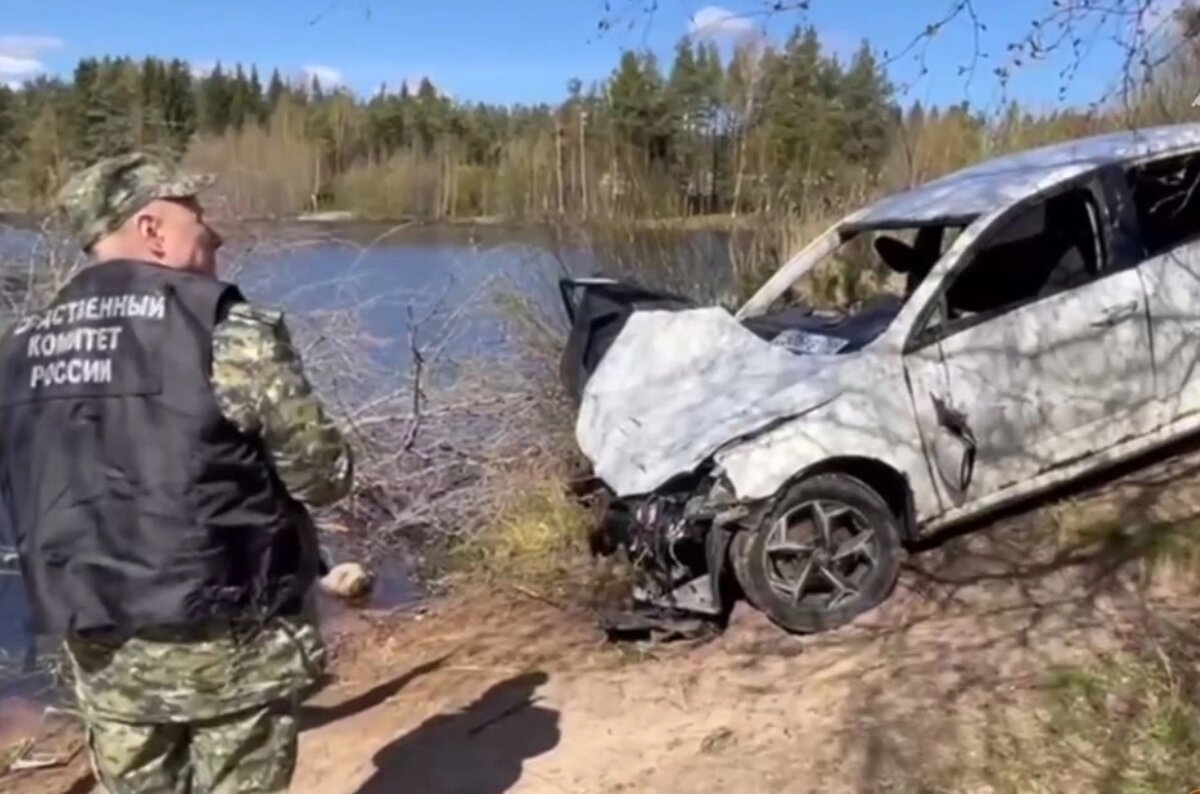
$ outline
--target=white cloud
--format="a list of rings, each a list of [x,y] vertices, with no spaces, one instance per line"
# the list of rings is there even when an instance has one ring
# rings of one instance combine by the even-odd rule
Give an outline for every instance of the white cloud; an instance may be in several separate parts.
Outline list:
[[[16,57],[0,54],[0,78],[25,78],[32,77],[44,71],[44,65],[39,61],[35,59]]]
[[[746,17],[719,6],[706,6],[696,12],[690,19],[688,29],[690,35],[701,38],[727,38],[741,39],[755,37],[759,32],[755,24]]]
[[[0,80],[10,86],[19,84],[46,71],[46,67],[39,57],[42,52],[61,48],[65,43],[57,37],[33,35],[2,35],[0,39]]]
[[[0,35],[0,53],[8,56],[22,58],[34,58],[40,53],[46,50],[61,49],[64,45],[64,41],[59,37],[36,35]]]
[[[333,67],[326,65],[315,64],[311,65],[305,65],[302,69],[306,83],[311,83],[314,78],[318,80],[323,88],[327,88],[344,85],[344,78],[341,71]]]

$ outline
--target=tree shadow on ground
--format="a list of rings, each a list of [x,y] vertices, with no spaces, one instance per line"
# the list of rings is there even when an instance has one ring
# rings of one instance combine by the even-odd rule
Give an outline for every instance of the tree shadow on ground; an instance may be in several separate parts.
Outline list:
[[[544,672],[531,672],[498,683],[460,712],[435,716],[383,748],[374,756],[376,771],[359,790],[357,794],[392,794],[398,791],[411,791],[426,794],[503,794],[522,778],[524,761],[549,751],[559,744],[559,712],[536,705],[533,693],[549,679]]]
[[[91,772],[85,772],[78,778],[74,782],[70,787],[64,790],[63,794],[95,794],[99,789]]]
[[[845,782],[843,790],[914,792],[1063,790],[1068,778],[1085,788],[1104,788],[1105,781],[1124,790],[1187,790],[1175,775],[1200,734],[1200,712],[1192,708],[1200,681],[1200,446],[1193,438],[1164,454],[1149,456],[976,522],[934,536],[912,549],[896,592],[880,606],[837,630],[806,636],[787,635],[764,620],[750,620],[725,640],[727,649],[766,676],[760,686],[784,693],[805,675],[820,678],[821,688],[837,700],[837,722],[827,735],[828,756],[814,753],[816,775]],[[1099,704],[1086,710],[1065,696],[1080,692],[1076,700]],[[1063,733],[1065,719],[1076,733]]]
[[[1051,778],[1057,773],[1048,765],[1066,751],[1052,741],[1042,715],[1055,671],[1079,671],[1090,682],[1094,665],[1101,668],[1113,659],[1162,659],[1170,678],[1184,690],[1194,685],[1194,671],[1200,670],[1195,613],[1200,582],[1200,454],[1193,448],[1181,457],[1147,461],[1099,481],[998,516],[987,526],[963,528],[935,539],[906,562],[901,589],[909,591],[842,631],[806,640],[807,649],[822,648],[829,663],[852,658],[861,683],[851,689],[842,706],[846,727],[834,741],[861,760],[858,792],[889,790],[958,791],[981,774],[1004,790]],[[1138,759],[1168,750],[1157,738],[1126,736],[1130,725],[1102,720],[1104,741],[1081,751],[1078,769],[1129,782],[1151,767]],[[1117,695],[1101,691],[1097,698],[1106,703]],[[996,774],[1013,777],[998,784]]]

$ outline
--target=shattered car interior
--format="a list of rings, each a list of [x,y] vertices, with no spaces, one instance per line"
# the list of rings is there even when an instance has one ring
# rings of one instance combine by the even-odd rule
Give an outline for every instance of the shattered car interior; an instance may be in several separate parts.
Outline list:
[[[844,267],[843,251],[858,260],[852,264],[862,270],[884,274],[885,282],[869,297],[854,305],[815,309],[804,300],[802,289],[793,289],[787,297],[776,302],[767,313],[744,319],[743,324],[757,335],[796,353],[850,353],[860,349],[882,333],[944,252],[944,240],[961,231],[961,226],[928,225],[912,229],[865,231],[848,234],[840,247],[816,267]],[[860,243],[866,239],[871,239],[870,251]]]
[[[735,311],[611,278],[564,279],[561,291],[570,326],[560,373],[578,409],[575,439],[592,468],[589,487],[605,498],[605,518],[592,537],[595,553],[626,553],[638,575],[627,625],[667,627],[699,616],[719,625],[740,596],[785,630],[804,633],[835,629],[887,599],[899,574],[900,559],[913,542],[1200,431],[1200,372],[1186,355],[1200,326],[1200,192],[1200,125],[1184,124],[1102,135],[999,157],[879,200],[839,220],[780,267]]]

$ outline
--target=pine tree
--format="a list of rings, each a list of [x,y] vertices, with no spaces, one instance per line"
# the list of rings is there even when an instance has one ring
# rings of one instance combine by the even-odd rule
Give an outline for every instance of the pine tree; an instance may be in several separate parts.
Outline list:
[[[793,204],[801,203],[840,172],[836,148],[838,119],[841,110],[837,95],[840,71],[835,61],[823,57],[817,32],[811,27],[794,30],[782,54],[768,63],[765,139],[768,143],[768,167],[777,185]]]
[[[137,69],[127,60],[106,58],[101,61],[89,60],[80,63],[76,71],[76,86],[72,114],[74,121],[72,152],[80,159],[88,163],[102,157],[124,153],[137,146],[140,121],[137,84],[138,76]]]
[[[382,85],[367,105],[366,112],[367,119],[366,134],[368,142],[368,149],[372,158],[379,160],[385,160],[391,153],[393,149],[389,136],[391,121],[390,113],[392,104],[387,93],[386,85]]]
[[[420,151],[427,156],[434,151],[437,141],[446,128],[447,122],[444,105],[436,89],[428,78],[424,77],[419,84],[412,106],[413,123]]]
[[[252,65],[249,79],[248,88],[249,111],[256,123],[262,126],[266,123],[269,111],[267,106],[264,102],[263,89],[256,66]]]
[[[93,130],[99,122],[90,100],[98,77],[100,62],[95,58],[84,58],[78,62],[74,71],[72,83],[73,87],[70,112],[71,126],[69,134],[71,139],[70,151],[80,159],[85,161],[89,159],[90,142],[94,136]]]
[[[266,102],[267,106],[266,110],[268,114],[273,113],[281,97],[285,94],[286,88],[284,83],[277,68],[272,71],[267,91]]]
[[[702,101],[701,106],[704,140],[703,152],[704,160],[702,186],[706,195],[705,212],[717,212],[723,165],[721,155],[723,144],[721,137],[721,112],[724,93],[724,71],[719,50],[714,42],[709,42],[699,48],[697,59],[698,80],[697,85]]]
[[[614,124],[622,140],[633,149],[643,168],[665,155],[665,145],[669,135],[669,120],[664,112],[665,102],[663,81],[652,53],[625,52],[608,88]]]
[[[30,128],[28,139],[23,150],[19,165],[19,178],[21,194],[28,205],[39,207],[49,204],[65,173],[68,142],[57,101],[48,96],[40,105]]]
[[[181,156],[195,133],[197,126],[197,110],[194,95],[193,79],[188,65],[183,60],[175,59],[167,67],[162,100],[167,144],[176,156]]]
[[[674,61],[667,83],[664,101],[671,128],[675,178],[686,195],[690,207],[696,204],[701,188],[699,181],[699,161],[705,126],[705,102],[701,85],[701,76],[691,40],[686,37],[677,42]]]
[[[854,57],[840,87],[841,107],[840,130],[841,152],[850,164],[871,171],[877,167],[889,144],[889,131],[892,127],[891,107],[888,100],[892,90],[868,43],[864,41]]]
[[[223,134],[231,123],[231,105],[232,99],[229,79],[225,74],[219,61],[211,73],[200,81],[199,114],[199,127],[204,132],[215,135]]]
[[[235,66],[234,76],[230,79],[229,90],[229,100],[228,121],[234,130],[241,131],[245,124],[247,119],[253,112],[249,96],[249,88],[246,76],[240,63]]]
[[[691,40],[686,37],[677,42],[674,60],[667,85],[667,103],[672,120],[685,135],[693,134],[701,122],[703,98],[699,83],[701,78]]]
[[[0,178],[2,178],[8,165],[17,159],[19,148],[19,144],[17,140],[16,105],[16,95],[11,89],[4,85],[0,85]]]
[[[167,75],[165,66],[157,58],[147,58],[141,63],[140,76],[141,129],[139,135],[141,146],[158,146],[167,144],[169,138],[166,120],[165,96]]]

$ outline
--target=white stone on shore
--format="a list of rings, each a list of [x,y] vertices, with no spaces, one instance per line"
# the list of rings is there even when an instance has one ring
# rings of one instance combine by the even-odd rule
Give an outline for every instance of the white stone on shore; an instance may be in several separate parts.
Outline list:
[[[373,576],[359,563],[348,562],[339,564],[333,567],[326,576],[322,578],[320,584],[323,590],[328,594],[343,598],[356,598],[369,592],[373,586],[374,582]]]

